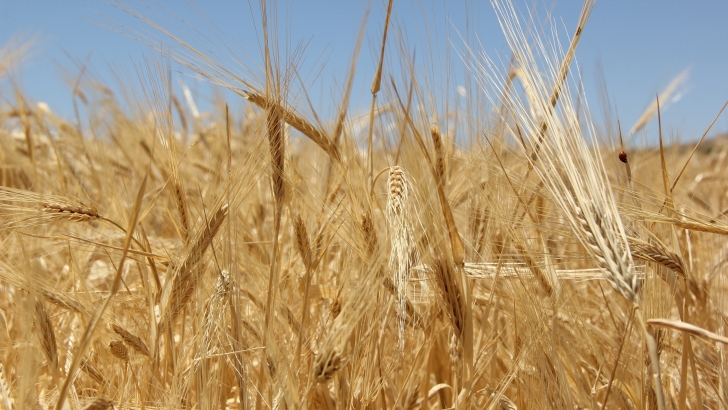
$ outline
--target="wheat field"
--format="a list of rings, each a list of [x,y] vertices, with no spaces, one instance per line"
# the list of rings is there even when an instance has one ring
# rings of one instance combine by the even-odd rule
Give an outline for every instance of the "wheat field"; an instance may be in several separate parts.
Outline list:
[[[406,51],[396,52],[397,62],[380,63],[371,87],[371,109],[361,115],[348,110],[354,71],[341,73],[344,84],[335,116],[321,119],[303,93],[290,91],[295,68],[281,66],[273,28],[265,28],[272,4],[259,3],[266,41],[259,77],[246,79],[216,60],[216,55],[181,38],[141,13],[154,34],[132,35],[153,46],[162,38],[175,47],[160,47],[166,59],[141,65],[135,106],[101,83],[83,82],[73,89],[74,103],[84,106],[83,118],[62,118],[12,86],[0,114],[0,409],[22,409],[715,409],[728,407],[724,268],[728,259],[727,140],[716,138],[684,145],[667,143],[660,132],[654,146],[638,146],[626,139],[662,116],[659,101],[669,99],[668,88],[629,131],[612,118],[595,125],[572,64],[594,3],[588,0],[573,31],[559,40],[534,35],[508,0],[493,3],[513,56],[504,70],[476,48],[464,50],[475,98],[467,108],[453,112],[434,86],[421,80]],[[244,108],[233,111],[222,96],[200,114],[170,84],[170,60],[235,93]],[[0,82],[13,85],[13,68],[32,46],[15,44],[0,51]],[[382,57],[407,47],[387,36],[391,0],[380,44]]]

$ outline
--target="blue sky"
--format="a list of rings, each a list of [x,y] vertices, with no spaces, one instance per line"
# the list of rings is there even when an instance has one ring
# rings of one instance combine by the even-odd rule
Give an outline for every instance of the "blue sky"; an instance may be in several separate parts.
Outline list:
[[[680,90],[680,98],[663,112],[663,130],[668,138],[689,141],[699,137],[728,98],[728,1],[652,1],[602,0],[597,2],[577,51],[577,60],[591,110],[598,116],[600,112],[595,73],[597,61],[601,63],[610,98],[625,132],[660,91],[679,73],[690,67],[689,77]],[[89,71],[99,80],[112,82],[111,68],[123,74],[123,82],[138,83],[134,67],[140,65],[145,57],[155,59],[159,53],[130,38],[99,25],[108,19],[133,27],[146,27],[110,3],[85,0],[34,0],[18,1],[0,0],[0,46],[13,37],[37,37],[33,54],[18,79],[30,99],[47,102],[53,111],[68,117],[73,114],[67,73],[78,74],[74,61],[89,61]],[[368,2],[356,0],[279,1],[279,27],[290,45],[306,43],[305,59],[300,62],[301,75],[315,106],[325,118],[331,112],[347,77],[349,63]],[[393,38],[401,35],[420,61],[435,66],[449,57],[454,78],[462,78],[464,70],[454,50],[463,48],[458,31],[471,41],[477,38],[491,58],[507,60],[509,53],[489,2],[450,0],[395,0]],[[238,56],[254,68],[261,63],[258,35],[257,1],[214,0],[196,3],[219,30],[240,45]],[[369,88],[375,67],[386,7],[385,0],[374,0],[357,72],[352,110],[365,110],[370,102]],[[536,6],[540,17],[550,10],[563,35],[574,30],[581,7],[580,1],[562,1],[557,3],[541,2]],[[200,22],[199,15],[183,1],[162,0],[157,3],[189,22]],[[184,79],[202,100],[211,94],[210,87],[183,73]],[[728,115],[724,114],[715,125],[711,135],[728,132]],[[655,122],[634,141],[654,141]],[[135,9],[145,10],[149,2],[124,2]],[[390,57],[384,71],[401,72]],[[526,2],[514,1],[524,11]],[[390,52],[396,51],[391,41]]]

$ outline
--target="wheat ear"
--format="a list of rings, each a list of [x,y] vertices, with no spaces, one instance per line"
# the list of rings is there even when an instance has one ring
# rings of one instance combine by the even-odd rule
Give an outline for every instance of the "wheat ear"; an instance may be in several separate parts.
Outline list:
[[[441,133],[439,128],[436,124],[432,124],[430,129],[433,142],[435,150],[435,170],[438,180],[444,185],[446,184],[445,153],[443,145]]]
[[[147,346],[141,338],[129,332],[117,324],[113,324],[112,329],[123,341],[133,349],[138,352],[145,356],[150,357],[150,352]]]
[[[259,107],[266,110],[272,107],[276,107],[281,119],[310,139],[326,152],[330,156],[337,161],[341,161],[341,157],[338,149],[334,143],[328,138],[324,132],[311,124],[296,112],[285,108],[279,103],[274,101],[260,93],[249,91],[237,91],[242,97]]]
[[[215,212],[209,222],[198,234],[179,265],[175,266],[171,286],[165,287],[165,293],[162,299],[164,304],[167,308],[166,312],[169,316],[168,320],[173,321],[182,310],[191,297],[202,272],[196,268],[228,214],[228,205],[221,205]]]
[[[391,249],[389,260],[389,267],[392,273],[392,278],[397,290],[399,325],[399,343],[403,348],[403,341],[407,302],[407,288],[409,277],[409,270],[412,265],[411,255],[414,250],[414,241],[411,226],[406,216],[411,209],[409,198],[411,186],[402,168],[397,165],[390,168],[388,183],[387,220]]]
[[[633,257],[647,261],[653,262],[666,267],[672,270],[682,278],[686,280],[686,270],[684,261],[679,255],[669,250],[661,244],[652,244],[633,238],[629,238],[629,244]]]
[[[95,366],[94,366],[86,360],[83,360],[80,365],[80,369],[85,372],[88,376],[102,386],[106,386],[107,382],[103,375],[97,370]]]
[[[58,358],[56,338],[53,330],[53,326],[48,315],[44,305],[41,301],[36,301],[36,319],[38,323],[39,331],[39,336],[42,348],[48,362],[48,365],[55,374],[58,368]]]
[[[465,299],[458,283],[457,275],[454,268],[454,264],[442,259],[438,259],[433,264],[434,275],[437,286],[445,308],[446,314],[454,331],[458,338],[462,338],[465,325]]]
[[[129,353],[127,348],[123,341],[119,340],[113,340],[108,345],[110,352],[117,358],[123,362],[129,362]]]
[[[295,356],[296,369],[300,362],[300,358],[303,340],[305,332],[306,319],[308,315],[308,307],[310,286],[312,274],[311,263],[311,248],[309,236],[304,222],[299,214],[294,221],[294,228],[296,239],[296,247],[305,265],[306,271],[305,287],[303,297],[303,304],[301,314],[299,336]]]
[[[43,211],[51,213],[59,213],[71,219],[78,220],[87,220],[100,218],[98,211],[94,208],[80,203],[45,201],[41,203]]]
[[[100,397],[95,399],[84,407],[83,410],[107,410],[113,407],[113,401],[106,398]]]

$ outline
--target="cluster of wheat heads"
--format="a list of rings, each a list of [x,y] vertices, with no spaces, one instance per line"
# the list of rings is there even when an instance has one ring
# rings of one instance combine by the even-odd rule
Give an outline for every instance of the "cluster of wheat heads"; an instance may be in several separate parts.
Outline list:
[[[386,65],[380,64],[373,84],[369,131],[355,132],[347,105],[351,81],[331,122],[318,122],[288,95],[286,67],[276,67],[275,42],[266,35],[265,75],[259,86],[244,81],[179,39],[182,52],[172,55],[218,83],[226,84],[248,102],[242,112],[231,112],[222,100],[202,115],[169,88],[168,67],[149,64],[138,72],[142,85],[131,111],[104,85],[85,79],[74,86],[74,104],[84,104],[89,117],[69,122],[26,98],[17,87],[0,112],[0,287],[0,409],[105,409],[112,408],[187,409],[430,409],[719,408],[727,405],[723,268],[728,260],[725,184],[727,144],[718,140],[694,152],[681,146],[608,148],[617,136],[600,134],[570,84],[570,63],[593,4],[587,1],[565,54],[556,45],[525,36],[510,2],[494,3],[514,57],[503,76],[483,57],[468,53],[477,92],[491,99],[448,112],[404,56],[405,83],[383,81]]]

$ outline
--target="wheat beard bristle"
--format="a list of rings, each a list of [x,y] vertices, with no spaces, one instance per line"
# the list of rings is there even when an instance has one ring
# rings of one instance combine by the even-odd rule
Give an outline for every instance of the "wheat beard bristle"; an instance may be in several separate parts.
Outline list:
[[[399,340],[400,348],[404,348],[404,333],[406,318],[407,298],[406,294],[409,275],[409,269],[412,265],[411,255],[414,248],[414,242],[412,229],[406,218],[409,205],[408,201],[410,185],[403,170],[398,166],[393,166],[390,170],[388,184],[387,220],[389,227],[391,250],[389,261],[389,265],[397,291],[399,328]]]

